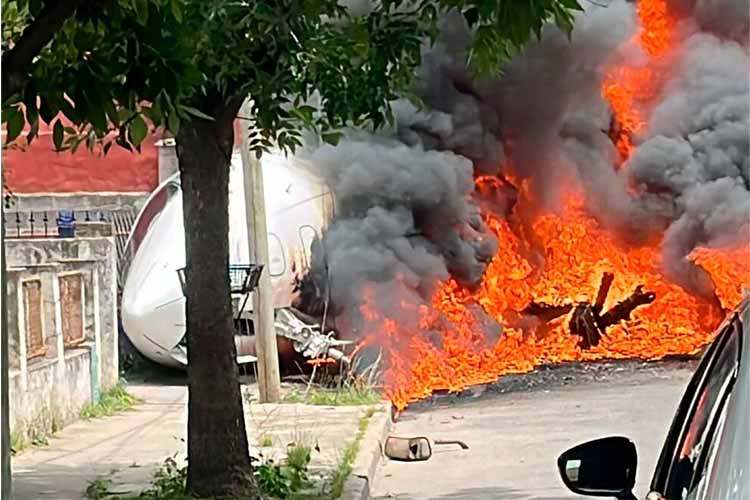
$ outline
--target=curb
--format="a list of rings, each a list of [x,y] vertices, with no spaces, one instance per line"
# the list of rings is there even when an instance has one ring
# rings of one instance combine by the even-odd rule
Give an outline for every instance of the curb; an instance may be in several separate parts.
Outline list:
[[[381,404],[381,410],[373,414],[360,444],[360,449],[354,462],[351,474],[345,483],[340,500],[369,500],[373,489],[376,471],[383,457],[382,447],[393,426],[391,402]]]

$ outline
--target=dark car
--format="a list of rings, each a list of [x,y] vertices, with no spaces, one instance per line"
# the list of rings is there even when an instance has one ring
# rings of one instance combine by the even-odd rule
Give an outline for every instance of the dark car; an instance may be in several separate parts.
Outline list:
[[[742,303],[719,327],[715,338],[704,354],[680,402],[655,469],[647,500],[750,500],[750,304],[747,294]],[[635,483],[637,460],[636,448],[632,441],[624,437],[606,437],[579,445],[563,453],[557,461],[562,480],[571,491],[584,495],[614,497],[620,500],[635,500],[632,490]]]

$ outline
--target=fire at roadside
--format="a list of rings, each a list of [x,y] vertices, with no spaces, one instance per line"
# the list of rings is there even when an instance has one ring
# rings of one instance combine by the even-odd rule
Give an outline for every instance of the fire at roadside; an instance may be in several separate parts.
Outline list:
[[[499,80],[472,81],[461,62],[472,37],[455,19],[447,18],[438,45],[426,51],[418,88],[426,108],[396,102],[397,128],[380,134],[351,133],[337,148],[324,146],[311,153],[313,162],[338,196],[338,214],[319,244],[318,263],[310,277],[318,294],[331,298],[331,322],[343,337],[355,340],[362,367],[379,358],[384,392],[398,410],[437,391],[455,391],[548,364],[609,359],[654,359],[700,352],[726,311],[739,302],[743,286],[750,286],[750,91],[745,73],[750,64],[747,16],[727,17],[725,9],[742,9],[741,2],[644,0],[634,3],[614,0],[606,6],[588,5],[577,21],[571,41],[553,27],[546,28],[540,41],[512,60]]]

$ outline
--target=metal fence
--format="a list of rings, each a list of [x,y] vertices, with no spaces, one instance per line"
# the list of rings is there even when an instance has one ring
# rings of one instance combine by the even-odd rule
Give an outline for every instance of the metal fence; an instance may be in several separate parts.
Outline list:
[[[3,212],[3,223],[5,231],[5,237],[10,239],[29,238],[59,238],[58,221],[62,216],[72,216],[73,222],[94,222],[111,223],[117,248],[118,268],[124,254],[127,239],[137,214],[131,207],[125,208],[114,208],[36,211],[11,211],[7,210]]]
[[[45,211],[4,211],[3,216],[3,222],[6,238],[47,238],[59,236],[57,221],[62,214],[72,214],[73,221],[90,222],[107,222],[107,217],[104,211],[80,210],[66,211],[49,210]]]

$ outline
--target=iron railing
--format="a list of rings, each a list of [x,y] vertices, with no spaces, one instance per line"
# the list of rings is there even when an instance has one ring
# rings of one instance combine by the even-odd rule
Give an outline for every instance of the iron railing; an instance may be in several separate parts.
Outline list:
[[[3,211],[3,222],[6,238],[47,238],[59,236],[57,221],[62,216],[71,214],[74,222],[109,222],[108,213],[102,210],[47,210],[43,211]]]
[[[97,222],[110,223],[112,227],[112,233],[116,244],[118,271],[122,268],[122,261],[125,251],[128,237],[136,217],[134,208],[126,207],[124,208],[109,208],[58,210],[25,211],[19,210],[7,210],[3,212],[3,223],[5,237],[9,239],[50,238],[56,238],[61,237],[58,227],[58,219],[72,217],[72,222]],[[121,279],[118,272],[118,285]]]

